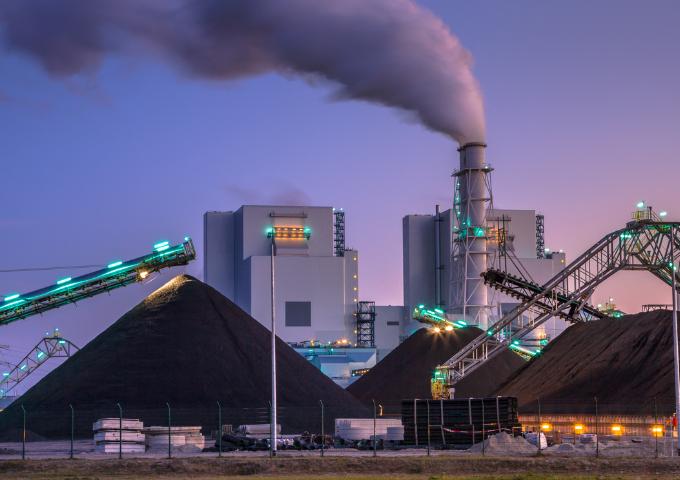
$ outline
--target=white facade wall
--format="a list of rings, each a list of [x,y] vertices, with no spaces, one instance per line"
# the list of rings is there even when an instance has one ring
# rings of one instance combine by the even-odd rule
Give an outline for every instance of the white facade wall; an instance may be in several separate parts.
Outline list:
[[[207,212],[204,217],[204,269],[206,282],[228,297],[266,327],[271,329],[271,263],[272,241],[266,234],[272,226],[309,228],[310,239],[275,239],[275,302],[277,335],[288,343],[312,340],[326,343],[346,339],[355,341],[356,318],[354,314],[359,296],[358,251],[347,251],[345,257],[334,257],[333,239],[334,217],[332,207],[243,206],[235,212]],[[311,321],[309,325],[292,326],[286,322],[286,302],[311,302]]]

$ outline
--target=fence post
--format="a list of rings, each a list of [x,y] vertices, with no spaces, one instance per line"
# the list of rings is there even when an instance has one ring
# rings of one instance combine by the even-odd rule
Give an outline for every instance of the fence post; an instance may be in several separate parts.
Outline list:
[[[73,453],[74,433],[74,410],[71,404],[70,403],[71,413],[72,411],[71,420],[71,443],[70,458],[73,459]]]
[[[324,455],[325,438],[324,423],[324,408],[323,403],[320,399],[319,402],[321,406],[321,434],[322,438],[321,453],[322,458]]]
[[[431,446],[430,441],[430,414],[429,399],[426,400],[427,404],[427,414],[428,420],[427,424],[428,442],[428,447],[427,452],[428,458],[430,455],[430,450]]]
[[[657,404],[656,397],[654,397],[654,398],[655,420],[653,430],[653,432],[655,436],[655,458],[659,459],[658,458],[658,432],[656,431],[658,423],[657,416]]]
[[[170,460],[172,458],[171,453],[171,410],[168,402],[165,403],[168,407],[168,441],[169,443],[168,448],[169,456]]]
[[[219,452],[218,457],[221,457],[222,449],[221,450],[222,431],[221,410],[221,406],[219,401],[217,402],[218,406],[218,419],[219,427],[218,431],[219,443]]]
[[[376,415],[376,406],[375,401],[373,398],[374,422],[374,429],[373,450],[373,457],[377,456],[377,442]]]
[[[541,453],[541,435],[542,429],[540,413],[540,401],[538,397],[537,396],[538,414],[538,429],[537,438],[538,450],[539,456]]]
[[[26,459],[25,458],[25,447],[26,427],[26,421],[25,416],[26,418],[26,412],[24,407],[22,403],[21,407],[23,412],[23,429],[22,450],[22,460]]]
[[[117,405],[119,409],[119,459],[122,459],[122,408],[119,403]]]
[[[483,457],[485,454],[485,443],[484,445],[485,437],[485,417],[484,404],[484,400],[485,399],[481,398],[482,406],[482,451]]]
[[[596,458],[599,458],[599,431],[598,412],[598,408],[597,399],[598,398],[594,397],[595,401],[595,407],[596,433]]]

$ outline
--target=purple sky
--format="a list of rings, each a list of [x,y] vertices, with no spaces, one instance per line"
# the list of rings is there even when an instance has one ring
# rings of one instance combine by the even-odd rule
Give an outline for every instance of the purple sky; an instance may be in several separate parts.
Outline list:
[[[435,203],[449,208],[454,187],[450,174],[457,162],[456,143],[405,121],[402,115],[386,108],[357,102],[329,103],[329,90],[270,75],[230,84],[189,81],[148,57],[108,59],[96,75],[59,80],[51,79],[29,59],[5,51],[0,56],[0,159],[2,186],[0,193],[0,236],[4,254],[0,269],[107,263],[139,256],[161,239],[177,243],[186,235],[193,237],[201,256],[203,213],[208,210],[231,210],[245,203],[297,203],[343,207],[347,214],[347,244],[361,252],[361,298],[384,304],[402,304],[401,218],[408,213],[433,213]],[[488,161],[495,166],[493,180],[496,207],[539,210],[545,214],[547,247],[566,250],[569,262],[604,235],[625,225],[638,200],[670,213],[668,219],[680,220],[680,200],[675,184],[680,172],[677,133],[680,129],[680,29],[680,3],[672,1],[473,2],[432,0],[419,2],[438,14],[476,58],[475,70],[486,99]],[[135,286],[7,326],[0,333],[0,343],[13,346],[7,360],[15,362],[56,326],[79,346],[85,344],[166,280],[181,272],[177,269],[146,287]],[[620,309],[635,313],[643,303],[669,303],[671,293],[649,273],[622,273],[599,288],[593,300],[598,304],[613,296]],[[18,274],[0,273],[0,295],[30,291],[79,272],[55,271]],[[202,279],[202,258],[185,271]]]

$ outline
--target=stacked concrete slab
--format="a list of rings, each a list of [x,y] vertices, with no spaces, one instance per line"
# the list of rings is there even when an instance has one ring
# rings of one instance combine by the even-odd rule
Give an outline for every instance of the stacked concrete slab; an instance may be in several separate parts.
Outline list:
[[[399,440],[404,438],[398,438],[398,432],[403,432],[403,430],[394,430],[388,431],[388,428],[393,428],[402,427],[402,423],[400,418],[392,418],[388,419],[382,418],[376,419],[375,424],[375,430],[374,429],[374,419],[355,418],[351,419],[335,419],[335,434],[346,440],[363,440],[371,438],[375,433],[378,439],[391,440]],[[388,433],[391,435],[387,438]]]
[[[168,435],[168,427],[158,426],[145,427],[141,430],[144,436],[144,442],[147,447],[163,446],[167,448],[169,442],[172,447],[180,447],[186,445],[194,445],[201,449],[205,448],[205,438],[201,433],[201,426],[176,426],[171,427],[170,435]]]
[[[143,453],[145,450],[144,442],[145,438],[141,431],[143,427],[143,423],[137,419],[126,419],[112,418],[104,418],[96,421],[93,425],[95,446],[94,451],[100,453],[134,453]]]

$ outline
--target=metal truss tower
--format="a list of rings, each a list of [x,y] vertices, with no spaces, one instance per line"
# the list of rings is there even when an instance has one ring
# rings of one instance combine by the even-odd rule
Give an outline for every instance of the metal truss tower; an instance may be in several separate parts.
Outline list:
[[[360,346],[375,347],[375,339],[374,326],[376,314],[375,311],[375,302],[357,302],[357,310],[355,314],[357,318],[357,344]]]
[[[0,381],[0,398],[4,397],[14,388],[34,371],[50,358],[63,357],[69,357],[79,350],[74,344],[67,340],[62,338],[57,329],[52,336],[44,338],[18,364],[8,373],[4,373]]]
[[[545,259],[545,251],[544,228],[544,215],[539,213],[536,216],[536,254],[538,259]]]
[[[489,227],[487,223],[487,210],[493,209],[491,179],[489,174],[493,169],[485,161],[484,151],[486,143],[469,143],[460,147],[460,166],[452,175],[456,180],[454,200],[454,219],[450,292],[451,302],[448,310],[449,314],[462,316],[467,323],[476,325],[485,330],[488,326],[488,319],[494,306],[488,299],[487,289],[481,276],[487,269],[488,256],[487,245],[489,241]]]
[[[344,256],[345,246],[345,213],[341,210],[339,211],[334,211],[334,216],[335,220],[334,227],[334,250],[335,256],[342,257]]]

